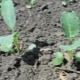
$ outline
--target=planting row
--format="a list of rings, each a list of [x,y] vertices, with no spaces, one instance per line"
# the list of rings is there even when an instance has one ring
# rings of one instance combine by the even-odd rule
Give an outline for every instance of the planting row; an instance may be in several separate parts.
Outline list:
[[[15,54],[17,53],[20,54],[20,46],[19,41],[17,36],[18,32],[14,30],[14,29],[16,22],[16,16],[14,7],[13,2],[12,0],[2,0],[1,3],[1,14],[5,23],[6,23],[9,28],[9,30],[10,28],[12,32],[13,33],[7,36],[0,36],[0,50],[4,52],[11,52]],[[69,44],[67,45],[61,45],[60,48],[61,49],[65,51],[65,53],[67,53],[69,57],[69,60],[67,61],[73,60],[73,54],[74,54],[73,50],[78,49],[76,48],[80,47],[80,39],[76,40],[75,37],[78,36],[79,32],[79,25],[80,21],[79,23],[79,18],[74,11],[70,12],[63,12],[61,17],[60,19],[61,27],[63,30],[64,34],[64,38],[68,40]],[[53,65],[56,65],[54,66],[62,64],[64,59],[64,55],[63,55],[64,53],[58,51],[58,52],[55,53],[55,57],[52,61]],[[34,55],[34,53],[33,49],[37,47],[35,44],[33,44],[29,46],[28,49],[21,53],[24,54],[27,52],[33,52]],[[80,62],[80,52],[76,52],[78,53],[75,53],[75,62]],[[30,5],[25,6],[28,8],[31,8],[33,5],[35,0],[29,0],[30,4]],[[67,3],[71,3],[73,1],[71,0],[72,1]],[[15,52],[15,48],[16,50],[18,52]]]

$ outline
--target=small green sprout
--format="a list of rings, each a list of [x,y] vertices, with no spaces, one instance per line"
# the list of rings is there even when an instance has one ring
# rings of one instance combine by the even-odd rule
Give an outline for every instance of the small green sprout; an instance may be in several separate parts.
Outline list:
[[[32,45],[29,45],[28,49],[22,54],[25,54],[27,52],[34,52],[33,49],[37,47],[35,44],[30,44]]]
[[[62,5],[65,6],[67,6],[67,2],[66,1],[62,1]]]
[[[52,64],[56,66],[62,64],[64,59],[64,57],[62,53],[61,52],[57,52],[55,53],[55,57],[52,61]]]
[[[26,8],[32,8],[34,4],[35,0],[28,0],[29,4],[30,5],[26,5]]]
[[[32,50],[37,47],[36,46],[35,44],[31,44],[28,48],[27,51],[34,51]]]
[[[66,1],[62,1],[62,5],[65,6],[67,6],[71,4],[71,2],[75,1],[73,0],[68,0]]]

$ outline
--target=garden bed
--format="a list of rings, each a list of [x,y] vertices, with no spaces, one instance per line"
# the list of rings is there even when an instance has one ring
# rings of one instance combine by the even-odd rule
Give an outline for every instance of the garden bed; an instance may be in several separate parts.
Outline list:
[[[0,52],[0,58],[1,56],[0,65],[0,70],[1,72],[0,77],[1,75],[0,80],[80,80],[80,64],[69,62],[69,63],[65,61],[65,65],[62,65],[55,67],[51,62],[54,57],[54,53],[61,50],[60,49],[59,46],[62,44],[67,44],[67,42],[64,38],[64,35],[61,27],[60,20],[61,15],[63,11],[75,11],[79,18],[80,16],[80,5],[79,0],[76,1],[78,2],[72,3],[73,4],[66,6],[68,7],[63,7],[61,3],[63,1],[61,0],[36,0],[36,1],[32,9],[28,9],[25,7],[28,3],[27,0],[13,0],[14,2],[15,9],[16,13],[17,20],[15,28],[15,31],[18,31],[18,35],[20,43],[20,46],[21,50],[20,55],[18,54],[6,53]],[[32,58],[32,62],[26,62],[26,57],[28,58],[31,56],[27,55],[22,55],[22,52],[26,49],[27,49],[30,44],[34,44],[33,43],[37,45],[38,48],[35,55],[37,55],[37,58]],[[11,33],[7,26],[4,22],[2,16],[0,16],[0,36],[5,35],[7,35]],[[76,52],[80,50],[79,47],[76,51]],[[75,38],[79,38],[79,35],[78,37]]]

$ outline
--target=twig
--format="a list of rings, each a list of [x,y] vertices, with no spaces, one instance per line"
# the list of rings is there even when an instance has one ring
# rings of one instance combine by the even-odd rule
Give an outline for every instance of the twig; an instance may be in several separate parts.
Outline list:
[[[72,69],[63,68],[57,67],[54,68],[57,69],[58,69],[66,71],[74,72],[78,74],[80,74],[80,72]]]
[[[37,59],[32,70],[35,75],[36,73],[36,72],[38,60]]]

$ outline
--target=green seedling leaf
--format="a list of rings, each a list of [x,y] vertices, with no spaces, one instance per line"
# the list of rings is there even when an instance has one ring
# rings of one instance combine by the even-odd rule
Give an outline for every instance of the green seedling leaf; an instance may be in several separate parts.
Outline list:
[[[70,40],[74,37],[78,35],[79,31],[79,16],[78,18],[76,14],[73,10],[72,12],[63,12],[61,17],[60,22],[62,26],[62,28],[64,32],[65,38]]]
[[[30,8],[29,9],[33,7],[30,5],[26,5],[26,8]]]
[[[33,49],[37,47],[35,44],[31,44],[28,48],[23,54],[25,54],[27,52],[33,52]]]
[[[17,33],[14,33],[8,36],[0,36],[0,50],[6,52],[12,51],[11,50],[13,46],[14,38],[14,35]]]
[[[14,31],[14,27],[16,22],[16,19],[15,12],[12,0],[2,0],[1,5],[1,13],[5,22],[12,31]]]
[[[72,43],[74,44],[68,45],[62,45],[61,44],[60,49],[63,49],[65,51],[70,51],[76,49],[80,46],[80,39],[77,40]]]
[[[62,5],[65,6],[67,6],[67,2],[66,1],[62,1]]]
[[[76,62],[80,62],[80,52],[77,52],[75,56],[76,60]]]
[[[52,61],[52,64],[56,66],[62,64],[63,62],[63,58],[64,60],[63,54],[61,52],[57,52],[55,53],[55,57]]]
[[[32,50],[37,47],[36,46],[35,44],[31,44],[28,48],[27,51],[34,51]]]
[[[17,49],[17,52],[20,53],[19,40],[18,42],[17,31],[16,34],[14,36],[14,43]]]

